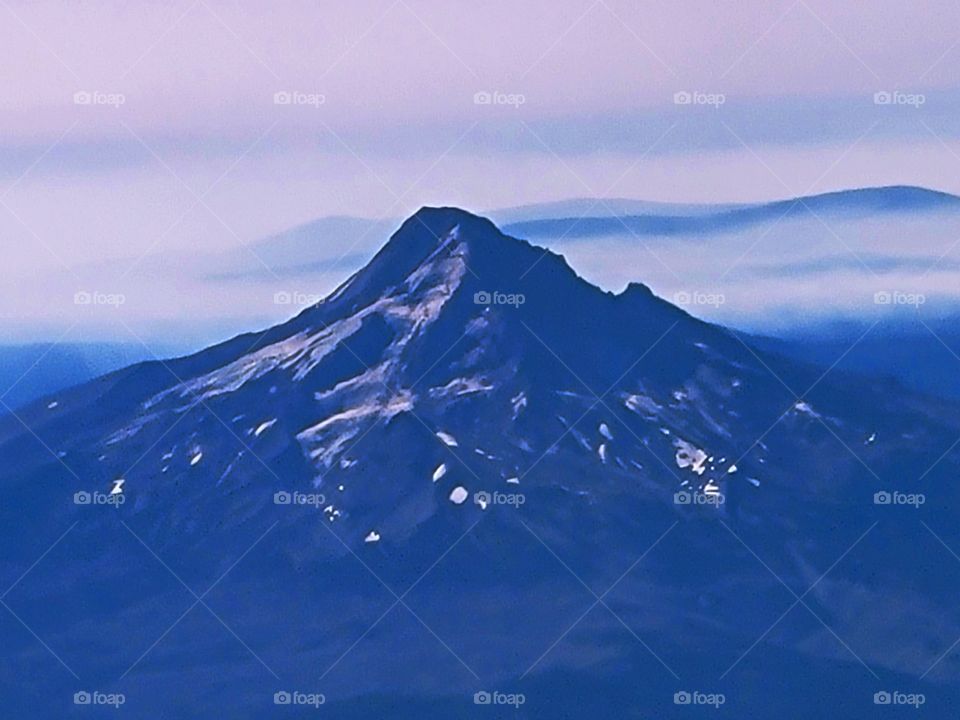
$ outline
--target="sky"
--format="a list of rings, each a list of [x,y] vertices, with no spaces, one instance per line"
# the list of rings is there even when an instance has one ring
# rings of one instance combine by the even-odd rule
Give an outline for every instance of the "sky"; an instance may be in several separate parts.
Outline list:
[[[0,339],[49,339],[82,333],[88,338],[183,333],[183,317],[192,317],[197,342],[276,318],[285,310],[261,302],[271,287],[207,282],[203,269],[274,234],[328,215],[400,219],[423,205],[453,204],[477,211],[580,197],[626,198],[686,203],[760,201],[853,187],[910,183],[960,194],[960,6],[947,0],[903,5],[816,0],[705,2],[586,0],[464,3],[439,0],[353,0],[349,2],[57,2],[0,1],[0,230],[5,268],[0,290]],[[92,319],[75,294],[124,295],[124,305]],[[314,279],[317,293],[333,287],[346,272],[336,267]],[[335,265],[345,248],[320,245],[317,259]],[[620,282],[598,271],[597,282]]]

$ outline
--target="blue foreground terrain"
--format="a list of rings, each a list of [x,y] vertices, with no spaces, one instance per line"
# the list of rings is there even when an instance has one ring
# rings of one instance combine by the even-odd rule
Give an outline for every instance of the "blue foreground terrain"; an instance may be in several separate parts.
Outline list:
[[[957,528],[960,415],[955,402],[915,393],[898,384],[789,360],[716,325],[702,322],[635,283],[616,296],[582,281],[559,255],[502,234],[491,222],[460,210],[425,208],[406,221],[374,258],[329,297],[282,325],[242,336],[186,358],[142,363],[49,396],[0,419],[0,648],[0,716],[14,718],[473,718],[800,718],[955,717],[960,708],[960,535]]]

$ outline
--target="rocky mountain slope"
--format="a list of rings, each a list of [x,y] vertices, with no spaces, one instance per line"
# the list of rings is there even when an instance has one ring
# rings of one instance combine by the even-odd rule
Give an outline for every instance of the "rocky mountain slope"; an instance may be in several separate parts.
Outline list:
[[[635,283],[616,296],[585,283],[559,256],[501,233],[489,221],[453,208],[425,208],[406,221],[371,262],[330,296],[286,323],[174,361],[142,363],[48,398],[0,421],[1,569],[11,584],[0,629],[7,651],[0,682],[16,716],[65,717],[91,709],[72,705],[76,690],[123,692],[130,717],[265,717],[297,710],[273,705],[274,692],[323,693],[326,713],[339,717],[413,716],[485,717],[505,710],[473,704],[475,691],[522,693],[526,701],[509,717],[579,717],[604,707],[621,717],[677,717],[697,711],[674,702],[675,692],[723,693],[717,717],[807,716],[844,706],[844,717],[874,717],[873,692],[921,687],[929,710],[956,702],[960,662],[946,652],[960,633],[955,597],[960,564],[952,554],[956,498],[958,409],[892,385],[813,369],[755,349],[727,329],[701,322]]]

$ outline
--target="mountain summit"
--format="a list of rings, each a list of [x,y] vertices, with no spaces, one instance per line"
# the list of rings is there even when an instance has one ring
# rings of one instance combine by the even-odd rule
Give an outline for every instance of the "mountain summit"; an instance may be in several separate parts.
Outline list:
[[[875,691],[861,664],[897,675],[912,672],[912,660],[885,652],[898,627],[855,609],[881,597],[895,615],[922,586],[930,622],[952,611],[954,599],[896,542],[904,514],[889,513],[878,529],[874,492],[927,492],[955,508],[957,462],[948,452],[960,429],[956,412],[890,384],[816,371],[758,351],[730,330],[699,321],[636,283],[617,296],[582,281],[559,255],[502,234],[490,221],[455,208],[424,208],[406,221],[369,263],[328,297],[281,325],[172,361],[140,364],[46,399],[0,422],[0,481],[5,489],[3,561],[12,578],[27,570],[38,546],[69,531],[36,571],[28,571],[6,602],[72,665],[131,696],[196,713],[197,705],[236,717],[263,717],[280,683],[324,693],[343,718],[385,709],[380,699],[401,692],[411,704],[390,714],[413,717],[426,705],[463,717],[473,692],[489,687],[522,688],[544,704],[651,712],[669,707],[679,679],[725,676],[732,697],[755,684],[758,663],[773,663],[790,676]],[[39,696],[57,696],[73,686],[26,634],[11,645]],[[812,583],[808,609],[823,621],[764,634],[771,622]],[[935,623],[912,631],[917,657],[941,653]],[[834,566],[869,531],[862,566]],[[956,686],[956,667],[944,664],[928,681]],[[591,681],[599,666],[613,666],[609,688]],[[243,693],[203,685],[212,674]]]

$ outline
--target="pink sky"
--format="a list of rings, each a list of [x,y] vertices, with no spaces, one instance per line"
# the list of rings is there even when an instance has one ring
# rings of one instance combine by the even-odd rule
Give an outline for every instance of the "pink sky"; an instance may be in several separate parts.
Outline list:
[[[181,266],[323,215],[401,216],[425,204],[456,204],[476,210],[573,197],[602,196],[685,202],[761,200],[856,186],[912,183],[960,193],[960,6],[951,1],[871,4],[822,0],[701,2],[585,0],[468,3],[445,0],[354,0],[347,2],[32,2],[0,3],[0,236],[4,242],[7,281],[0,291],[0,318],[55,322],[26,288],[54,271],[74,283],[98,281],[105,259],[126,267],[155,254]],[[883,91],[922,96],[924,104],[877,106],[873,94]],[[722,106],[675,104],[678,91],[724,97]],[[504,104],[475,104],[477,92],[490,93]],[[300,99],[276,105],[277,92]]]

